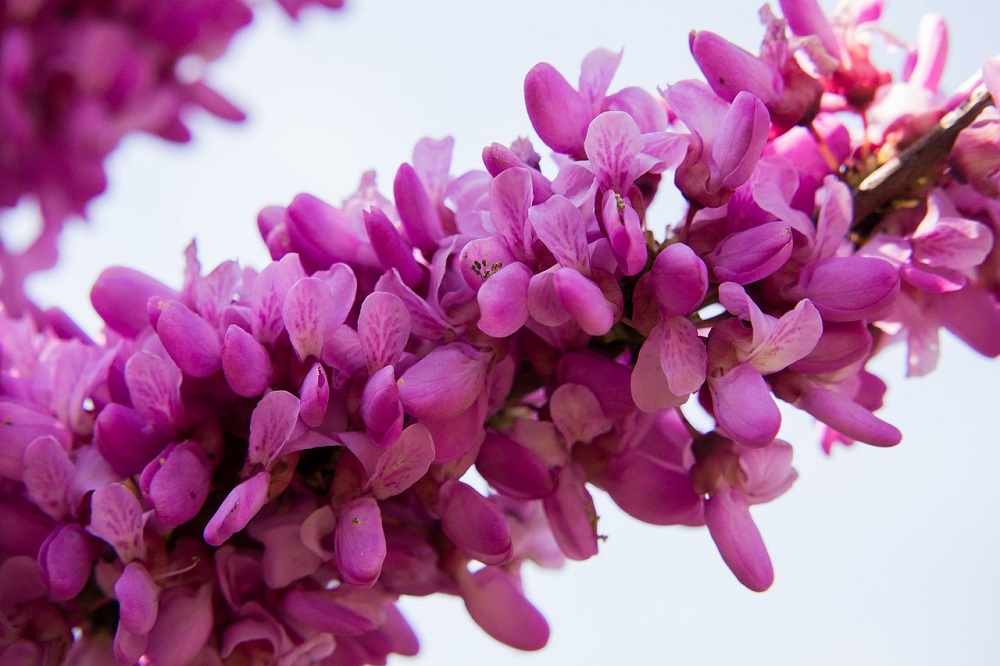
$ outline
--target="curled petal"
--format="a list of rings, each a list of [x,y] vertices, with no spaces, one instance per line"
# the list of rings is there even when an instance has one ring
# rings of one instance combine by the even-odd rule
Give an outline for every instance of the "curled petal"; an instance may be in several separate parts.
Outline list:
[[[402,428],[403,413],[399,398],[398,387],[393,368],[388,365],[372,375],[365,385],[361,398],[360,413],[374,444],[381,446],[398,436]]]
[[[487,567],[472,574],[462,585],[462,593],[467,610],[474,621],[489,635],[502,643],[521,650],[539,650],[546,645],[549,635],[549,628],[543,616],[524,596],[519,586],[508,573],[499,568]]]
[[[617,264],[626,275],[635,275],[642,271],[647,261],[648,253],[642,223],[635,209],[628,200],[620,199],[616,193],[609,191],[605,193],[605,201],[602,213],[604,228],[613,251]]]
[[[721,188],[734,189],[746,182],[760,158],[770,130],[770,117],[766,107],[758,98],[747,92],[739,92],[712,141],[711,151],[712,167],[712,183]]]
[[[415,169],[407,163],[403,163],[398,170],[392,187],[399,216],[410,243],[429,257],[437,246],[439,240],[445,236],[441,217],[434,203],[430,198]]]
[[[264,470],[236,486],[229,494],[205,527],[203,536],[206,542],[213,546],[220,546],[231,536],[244,528],[266,503],[268,489],[272,476]]]
[[[323,423],[330,399],[330,385],[326,370],[322,364],[317,362],[312,367],[303,380],[300,390],[300,415],[304,423],[310,427],[317,428]]]
[[[901,442],[902,436],[898,429],[875,416],[870,410],[847,398],[832,391],[818,388],[813,388],[804,392],[795,405],[847,437],[876,446],[893,446]]]
[[[742,495],[723,485],[711,494],[705,504],[705,519],[710,533],[717,546],[724,561],[741,583],[753,591],[761,592],[770,588],[774,578],[773,568],[765,546],[760,534],[749,513],[749,507]]]

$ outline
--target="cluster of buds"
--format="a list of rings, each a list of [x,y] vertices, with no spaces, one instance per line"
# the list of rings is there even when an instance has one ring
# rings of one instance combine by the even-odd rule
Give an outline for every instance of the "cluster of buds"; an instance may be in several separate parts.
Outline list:
[[[190,0],[181,4],[162,0],[135,2],[128,0],[5,0],[0,6],[0,174],[0,212],[34,198],[42,219],[42,230],[23,253],[0,248],[0,268],[3,278],[0,299],[12,314],[35,309],[23,294],[23,280],[32,272],[49,268],[57,262],[57,238],[67,219],[84,215],[87,204],[106,189],[105,159],[128,133],[145,132],[173,142],[187,142],[191,137],[183,115],[192,108],[201,108],[226,121],[242,121],[245,114],[203,81],[205,64],[223,54],[235,34],[250,23],[253,13],[245,0]],[[294,17],[312,0],[278,0],[287,13]],[[329,7],[340,7],[344,0],[314,0]]]
[[[61,317],[0,319],[0,507],[4,523],[0,535],[0,659],[32,663],[260,663],[384,664],[389,654],[415,654],[417,638],[394,604],[401,595],[457,594],[476,623],[500,642],[527,651],[545,646],[549,626],[523,593],[521,565],[555,566],[597,554],[601,539],[592,491],[605,491],[623,511],[647,524],[705,526],[734,577],[754,591],[770,588],[775,572],[749,507],[777,498],[795,482],[791,444],[780,439],[778,399],[815,417],[825,427],[824,446],[857,441],[884,448],[901,442],[900,430],[876,416],[887,386],[865,368],[874,354],[896,340],[908,343],[910,375],[933,369],[941,326],[987,356],[1000,356],[1000,277],[994,240],[1000,221],[994,150],[997,118],[988,112],[959,135],[949,161],[910,157],[916,137],[965,108],[936,92],[943,39],[921,39],[901,83],[871,63],[862,37],[878,16],[872,6],[830,23],[812,2],[787,2],[783,20],[764,9],[766,37],[758,57],[705,32],[692,35],[692,51],[710,83],[683,80],[654,95],[634,87],[608,94],[620,56],[601,49],[586,56],[577,88],[546,63],[528,72],[524,88],[529,119],[541,140],[558,154],[551,179],[527,139],[483,149],[484,170],[451,175],[452,140],[423,140],[394,176],[391,199],[379,193],[371,173],[339,208],[306,194],[261,212],[257,225],[274,261],[258,272],[229,261],[205,272],[191,246],[180,291],[131,269],[108,268],[90,295],[107,328],[96,341]],[[670,170],[689,210],[660,240],[648,228],[647,210]],[[900,162],[920,171],[904,190],[859,210],[860,193]],[[923,86],[937,102],[930,109],[899,107],[898,86]],[[989,61],[979,95],[1000,95],[1000,63]],[[699,429],[692,411],[699,405],[714,425]],[[872,120],[861,134],[849,130],[857,116]]]

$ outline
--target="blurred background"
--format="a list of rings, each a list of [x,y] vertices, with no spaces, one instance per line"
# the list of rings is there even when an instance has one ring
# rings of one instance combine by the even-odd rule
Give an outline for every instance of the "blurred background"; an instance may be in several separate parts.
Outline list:
[[[885,354],[870,368],[891,385],[882,417],[904,430],[903,444],[882,451],[860,445],[823,456],[810,418],[788,412],[782,436],[795,445],[799,481],[785,496],[753,511],[776,568],[776,584],[763,595],[744,590],[724,565],[705,529],[648,527],[627,517],[597,492],[601,532],[609,536],[597,558],[556,571],[526,570],[526,591],[553,626],[549,647],[536,654],[519,653],[496,643],[474,625],[458,599],[406,599],[402,607],[423,641],[421,657],[390,662],[447,666],[465,664],[819,664],[891,665],[996,663],[1000,649],[1000,442],[993,419],[1000,414],[1000,363],[978,357],[946,334],[939,369],[927,378],[906,381],[903,349]],[[710,29],[755,52],[762,36],[755,3],[734,0],[685,4],[642,0],[603,2],[348,0],[344,12],[306,11],[298,24],[266,4],[223,59],[211,65],[208,81],[249,113],[248,122],[233,126],[203,115],[191,117],[195,141],[180,147],[142,136],[128,138],[108,163],[110,189],[90,206],[89,224],[72,224],[61,239],[61,266],[30,281],[30,293],[42,306],[60,305],[92,332],[99,328],[87,295],[100,270],[111,265],[133,266],[175,286],[182,280],[183,248],[195,237],[206,269],[231,258],[259,268],[269,260],[256,231],[256,213],[267,204],[287,204],[297,192],[309,192],[336,205],[353,192],[363,171],[375,169],[383,192],[390,195],[395,170],[422,136],[456,138],[452,174],[482,167],[479,152],[493,140],[507,144],[521,135],[535,139],[522,102],[523,75],[538,61],[549,61],[575,83],[581,59],[596,46],[625,50],[612,90],[635,84],[650,90],[684,78],[701,78],[686,45],[691,29]],[[945,14],[951,29],[951,52],[942,88],[952,89],[977,70],[986,56],[1000,51],[1000,8],[975,0],[889,1],[883,23],[904,41],[912,41],[921,14],[934,10]],[[680,218],[683,203],[662,193],[649,218],[659,228]],[[30,238],[34,217],[27,206],[8,221],[9,230]],[[902,54],[886,53],[897,73]]]

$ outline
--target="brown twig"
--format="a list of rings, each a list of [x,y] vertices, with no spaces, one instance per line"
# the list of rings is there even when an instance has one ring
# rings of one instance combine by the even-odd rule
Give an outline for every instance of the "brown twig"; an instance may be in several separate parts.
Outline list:
[[[904,194],[911,185],[920,181],[931,173],[950,153],[959,132],[971,124],[986,107],[994,103],[984,83],[979,85],[961,104],[943,117],[938,125],[899,154],[888,161],[865,178],[858,187],[854,197],[854,230],[863,235],[869,234],[879,218],[876,214],[879,208]]]

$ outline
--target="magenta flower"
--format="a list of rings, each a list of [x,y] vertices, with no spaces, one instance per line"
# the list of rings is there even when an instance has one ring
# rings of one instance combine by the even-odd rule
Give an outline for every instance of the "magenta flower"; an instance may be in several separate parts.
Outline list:
[[[683,81],[668,87],[664,95],[670,107],[687,127],[689,145],[687,153],[675,176],[676,185],[688,199],[707,207],[718,207],[725,203],[736,189],[749,178],[766,142],[770,126],[769,116],[765,105],[750,93],[744,92],[737,94],[731,105],[715,95],[707,85],[694,81]]]
[[[889,387],[865,368],[879,350],[906,339],[911,375],[931,369],[942,325],[984,355],[1000,355],[996,205],[988,156],[992,116],[968,128],[951,157],[916,177],[904,194],[865,212],[852,187],[893,156],[949,107],[937,93],[946,39],[939,20],[924,21],[901,86],[887,87],[868,58],[866,35],[881,6],[875,2],[831,22],[809,3],[785,7],[795,38],[764,8],[767,33],[758,58],[709,33],[694,33],[690,47],[711,82],[681,81],[663,93],[681,132],[666,132],[668,107],[639,88],[606,94],[620,56],[598,50],[586,57],[578,90],[544,63],[524,80],[529,117],[542,140],[559,153],[553,179],[527,138],[483,150],[485,169],[452,176],[452,139],[424,139],[394,175],[390,200],[365,173],[355,193],[336,206],[307,194],[261,212],[256,223],[273,260],[258,271],[228,261],[205,271],[189,245],[182,286],[174,289],[129,268],[103,272],[90,297],[106,328],[93,338],[57,311],[16,318],[0,310],[0,617],[0,661],[22,663],[297,664],[364,665],[418,652],[417,638],[395,605],[400,596],[454,595],[487,634],[518,650],[540,650],[550,637],[547,623],[527,597],[520,572],[527,561],[547,568],[590,558],[603,548],[595,487],[631,517],[651,524],[706,527],[735,578],[755,592],[770,588],[775,572],[750,507],[781,496],[796,478],[775,397],[819,420],[826,451],[836,442],[894,446],[902,433],[876,416]],[[88,10],[67,23],[87,76],[78,80],[96,90],[136,62],[127,35]],[[206,55],[220,53],[235,27],[227,4],[218,9],[221,28],[185,36],[175,29],[207,11],[197,1],[169,20],[155,13],[153,25],[181,54],[196,42]],[[0,47],[0,90],[21,89],[33,36],[21,24],[49,9],[24,5]],[[688,209],[661,236],[657,201],[669,169]],[[83,104],[72,128],[108,140],[103,116]],[[20,137],[18,96],[0,96],[0,127]],[[225,108],[203,86],[183,88],[207,108]],[[693,393],[713,423],[706,428],[684,404]],[[860,122],[834,110],[865,114],[869,133],[848,132]],[[997,67],[989,60],[983,78],[996,95]],[[95,46],[99,41],[122,61],[109,61]],[[307,2],[282,3],[294,16]],[[162,133],[180,139],[176,123]]]
[[[659,253],[646,277],[646,288],[650,290],[656,302],[658,314],[644,344],[639,351],[632,374],[631,395],[637,406],[647,412],[678,406],[684,403],[689,395],[698,391],[705,382],[708,364],[706,347],[695,326],[686,316],[700,308],[708,288],[708,275],[706,265],[688,246],[678,243],[669,246]]]
[[[766,4],[760,11],[761,19],[767,29],[759,56],[755,56],[717,35],[707,31],[692,32],[689,39],[690,50],[712,90],[723,99],[732,103],[740,92],[745,91],[751,93],[765,104],[770,114],[773,131],[782,132],[798,124],[808,124],[818,112],[823,88],[819,81],[808,75],[796,61],[794,45],[790,44],[785,31],[786,23],[772,14]]]
[[[777,436],[781,418],[764,376],[781,370],[808,355],[815,347],[822,333],[823,325],[817,308],[808,300],[800,301],[794,309],[777,318],[764,314],[740,286],[733,283],[723,283],[719,288],[720,301],[735,318],[725,321],[713,328],[708,341],[708,385],[711,393],[713,410],[721,432],[738,443],[755,447],[765,446]]]
[[[608,97],[607,91],[621,58],[621,53],[615,54],[602,48],[587,55],[582,64],[578,89],[574,89],[551,65],[544,63],[535,66],[526,76],[524,86],[525,101],[532,124],[542,141],[557,152],[581,158],[586,154],[584,144],[588,126],[602,111],[615,110],[627,113],[647,132],[664,130],[667,120],[664,108],[651,96],[639,88],[626,88]]]
[[[715,433],[710,433],[694,446],[697,461],[691,469],[691,478],[697,493],[704,497],[704,517],[710,533],[724,560],[738,580],[751,590],[762,592],[770,587],[774,578],[773,568],[762,538],[749,513],[749,506],[770,501],[788,490],[798,475],[791,466],[792,450],[790,445],[777,439],[762,448],[746,448]]]
[[[810,47],[810,57],[821,74],[825,89],[842,97],[847,105],[862,111],[871,103],[878,88],[890,80],[890,75],[873,64],[870,58],[871,35],[881,14],[882,2],[846,3],[839,8],[832,20],[826,17],[815,0],[796,1],[778,0],[792,33],[802,37],[814,37],[820,44]]]

